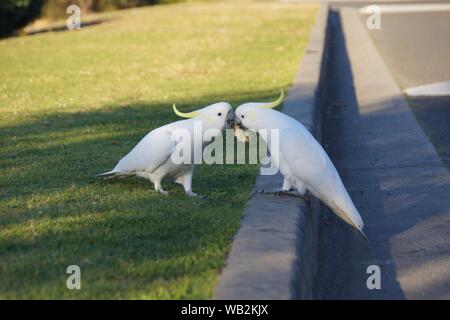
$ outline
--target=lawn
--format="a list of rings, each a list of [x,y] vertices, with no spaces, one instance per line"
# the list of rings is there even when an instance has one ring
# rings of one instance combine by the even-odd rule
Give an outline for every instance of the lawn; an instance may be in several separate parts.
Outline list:
[[[0,299],[24,298],[191,299],[210,298],[242,215],[250,190],[258,171],[255,165],[201,165],[197,167],[193,182],[193,190],[207,198],[188,199],[179,185],[167,181],[164,186],[171,193],[168,197],[152,192],[150,182],[140,178],[104,181],[96,178],[96,174],[111,169],[149,130],[178,119],[170,109],[173,102],[183,111],[195,109],[218,101],[228,101],[235,106],[242,101],[272,99],[291,84],[317,12],[317,6],[268,2],[227,1],[166,5],[119,11],[97,16],[105,22],[75,31],[55,32],[0,40]],[[82,290],[67,290],[66,267],[73,264],[81,266]]]

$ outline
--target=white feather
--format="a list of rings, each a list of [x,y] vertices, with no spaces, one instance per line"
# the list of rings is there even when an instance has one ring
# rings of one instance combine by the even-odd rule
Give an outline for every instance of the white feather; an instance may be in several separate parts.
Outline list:
[[[185,133],[190,134],[187,137],[191,139],[191,146],[193,149],[194,141],[198,136],[202,138],[205,131],[209,129],[214,129],[218,132],[224,128],[227,120],[227,116],[232,110],[231,106],[227,103],[217,103],[197,111],[198,115],[197,117],[186,120],[177,121],[155,129],[149,133],[126,155],[117,163],[113,170],[99,175],[109,178],[135,175],[141,177],[149,179],[154,185],[156,190],[162,193],[167,194],[161,187],[162,180],[167,177],[174,178],[175,181],[182,184],[187,195],[192,196],[197,195],[192,192],[192,177],[194,169],[194,164],[193,160],[182,163],[177,162],[184,159],[177,159],[177,161],[173,161],[172,156],[173,152],[177,150],[178,143],[185,143],[182,139],[177,142],[175,132],[180,129]],[[194,133],[194,128],[200,124],[202,131]],[[207,142],[201,141],[203,148]]]
[[[261,129],[279,129],[279,148],[271,148],[271,141],[266,141],[273,159],[288,183],[300,191],[306,189],[332,209],[334,213],[361,232],[364,226],[362,218],[353,203],[335,167],[323,148],[302,124],[294,119],[282,113],[272,109],[260,109],[254,106],[246,104],[237,108],[236,116],[244,126],[251,130],[257,131]]]
[[[140,171],[153,172],[158,167],[165,163],[171,155],[172,150],[176,146],[176,142],[171,140],[171,132],[162,128],[158,128],[149,133],[125,156],[120,160],[113,170],[119,172],[135,172]]]

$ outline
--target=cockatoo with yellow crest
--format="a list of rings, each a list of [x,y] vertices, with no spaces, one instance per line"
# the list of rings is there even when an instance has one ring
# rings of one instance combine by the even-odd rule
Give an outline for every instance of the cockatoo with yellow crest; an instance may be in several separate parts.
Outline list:
[[[278,143],[274,149],[268,140],[269,134],[261,137],[267,145],[275,165],[280,171],[284,178],[283,185],[281,191],[286,192],[295,190],[302,195],[309,191],[328,206],[341,218],[364,235],[362,230],[364,225],[361,217],[354,205],[335,167],[325,151],[312,135],[301,123],[285,114],[273,109],[283,102],[284,95],[282,91],[280,96],[276,101],[269,103],[246,103],[239,106],[235,112],[235,131],[243,138],[242,129],[257,132],[262,129],[269,130],[273,129],[278,130]]]
[[[194,152],[190,152],[189,160],[180,162],[174,160],[179,158],[179,154],[174,157],[175,153],[180,151],[179,144],[188,142],[193,150],[195,144],[194,137],[200,137],[202,150],[210,141],[203,141],[203,134],[208,130],[213,133],[212,137],[222,134],[222,131],[234,120],[234,113],[232,107],[227,102],[219,102],[195,111],[187,113],[181,112],[173,105],[174,112],[179,116],[187,119],[174,122],[155,129],[150,132],[126,155],[120,160],[113,170],[99,175],[107,178],[133,176],[139,176],[150,180],[154,185],[155,190],[165,195],[169,195],[167,191],[163,190],[161,183],[164,178],[173,178],[178,183],[183,185],[185,192],[189,197],[198,195],[192,191],[192,178],[194,170]],[[202,132],[194,132],[196,128],[200,128]],[[182,138],[176,133],[183,133]]]

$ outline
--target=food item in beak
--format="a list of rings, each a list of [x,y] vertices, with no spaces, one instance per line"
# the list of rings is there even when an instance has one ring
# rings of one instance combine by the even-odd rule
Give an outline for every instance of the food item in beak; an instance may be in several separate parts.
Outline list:
[[[238,123],[234,123],[233,127],[234,133],[238,140],[242,142],[248,142],[249,140],[249,136],[245,129],[244,131]]]

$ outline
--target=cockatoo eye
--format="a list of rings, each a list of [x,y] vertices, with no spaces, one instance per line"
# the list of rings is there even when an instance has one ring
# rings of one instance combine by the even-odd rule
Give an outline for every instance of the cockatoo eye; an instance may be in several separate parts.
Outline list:
[[[219,111],[218,116],[221,116],[223,114],[220,112]]]
[[[245,118],[244,115],[241,115],[241,118]]]

